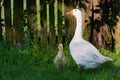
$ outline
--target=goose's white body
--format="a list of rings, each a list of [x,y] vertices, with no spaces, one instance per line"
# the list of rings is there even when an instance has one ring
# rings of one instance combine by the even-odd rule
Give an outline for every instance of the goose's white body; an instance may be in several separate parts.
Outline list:
[[[73,39],[71,41],[69,46],[70,52],[73,58],[79,67],[80,66],[84,68],[82,69],[90,69],[98,67],[99,65],[103,63],[108,61],[112,61],[112,59],[108,57],[103,56],[92,44],[82,38],[82,15],[81,11],[77,9],[73,9],[72,11],[68,12],[68,14],[73,14],[71,15],[75,16],[77,25],[76,28],[76,29]]]

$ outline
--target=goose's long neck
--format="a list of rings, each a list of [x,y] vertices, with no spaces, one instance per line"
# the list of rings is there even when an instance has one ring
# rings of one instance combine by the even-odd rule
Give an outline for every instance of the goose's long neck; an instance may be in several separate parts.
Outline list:
[[[73,39],[77,40],[82,39],[82,15],[78,15],[76,18],[76,25],[77,23],[75,33]]]

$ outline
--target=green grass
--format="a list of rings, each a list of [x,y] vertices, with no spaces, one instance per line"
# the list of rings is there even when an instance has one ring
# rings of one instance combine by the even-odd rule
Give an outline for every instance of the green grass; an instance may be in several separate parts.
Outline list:
[[[47,46],[48,47],[37,48],[37,47],[30,49],[22,50],[20,51],[13,48],[10,50],[4,49],[4,51],[2,47],[0,47],[0,80],[119,80],[120,78],[120,56],[119,52],[115,53],[116,52],[112,53],[105,50],[100,50],[104,55],[112,57],[115,60],[112,62],[108,62],[95,69],[90,70],[86,70],[82,72],[79,71],[79,69],[75,63],[72,59],[67,46],[64,50],[64,52],[67,57],[69,64],[69,66],[63,70],[61,70],[57,69],[53,63],[53,60],[55,56],[57,53],[57,49]]]

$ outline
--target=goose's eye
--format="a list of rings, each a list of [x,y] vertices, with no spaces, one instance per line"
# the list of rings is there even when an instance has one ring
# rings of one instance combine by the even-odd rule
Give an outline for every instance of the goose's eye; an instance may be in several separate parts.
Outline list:
[[[76,9],[75,12],[77,11]]]

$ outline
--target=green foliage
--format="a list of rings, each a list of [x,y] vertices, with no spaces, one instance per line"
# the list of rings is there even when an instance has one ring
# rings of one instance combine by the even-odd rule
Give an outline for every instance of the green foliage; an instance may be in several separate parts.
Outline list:
[[[120,16],[120,7],[119,3],[120,5],[120,0],[114,0],[110,2],[109,10],[109,14],[108,19],[110,27],[111,26],[115,26],[117,21],[117,17],[115,16]]]

